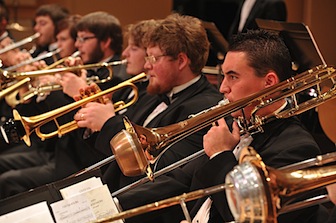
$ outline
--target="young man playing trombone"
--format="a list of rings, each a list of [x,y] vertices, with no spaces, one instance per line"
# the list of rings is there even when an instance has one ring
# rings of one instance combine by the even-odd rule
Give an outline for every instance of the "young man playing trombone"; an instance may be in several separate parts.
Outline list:
[[[277,119],[264,125],[262,132],[254,131],[242,137],[237,122],[228,125],[223,119],[218,120],[204,137],[203,145],[206,155],[188,163],[184,166],[176,169],[168,174],[159,177],[153,182],[147,183],[117,196],[120,206],[125,210],[198,189],[223,184],[226,176],[238,162],[239,153],[243,147],[252,146],[260,155],[266,165],[276,168],[302,161],[314,157],[321,152],[313,138],[296,117],[282,119]],[[251,31],[245,34],[238,34],[231,43],[223,64],[222,69],[224,76],[220,89],[226,99],[233,103],[253,94],[271,87],[284,80],[291,77],[291,63],[289,51],[282,41],[277,35],[262,30],[260,31]],[[234,220],[226,199],[225,192],[220,192],[194,202],[189,203],[191,211],[192,222],[204,223],[209,222],[229,222]],[[277,218],[278,222],[319,222],[320,218],[318,205],[281,215]],[[177,207],[150,213],[126,220],[126,222],[138,222],[141,218],[142,222],[155,222],[165,214],[178,217],[182,211]],[[260,110],[256,113],[261,117],[276,114],[291,105],[289,101],[283,99]],[[254,103],[244,107],[244,117],[240,109],[229,111],[233,118],[243,117],[247,124],[251,121],[251,109],[258,103]]]

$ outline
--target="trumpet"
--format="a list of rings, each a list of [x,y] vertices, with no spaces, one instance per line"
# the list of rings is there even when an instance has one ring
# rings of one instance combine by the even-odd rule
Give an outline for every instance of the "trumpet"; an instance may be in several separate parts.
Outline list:
[[[42,140],[44,140],[56,136],[60,137],[63,135],[79,128],[76,121],[69,122],[63,125],[59,125],[56,119],[61,116],[82,106],[90,102],[95,101],[108,94],[113,93],[119,90],[129,87],[134,91],[134,95],[131,101],[126,103],[122,101],[116,102],[114,104],[116,112],[126,108],[135,103],[138,98],[138,93],[137,88],[133,83],[146,79],[147,75],[144,73],[142,73],[121,83],[113,87],[103,91],[97,93],[97,94],[84,98],[80,100],[51,111],[47,112],[43,114],[30,117],[24,117],[19,114],[17,110],[13,109],[13,115],[16,126],[14,127],[19,130],[19,134],[26,144],[29,146],[31,145],[30,138],[31,133],[35,131],[37,136]],[[42,133],[40,127],[53,120],[58,128],[56,131],[49,133]],[[14,128],[13,126],[7,128]]]
[[[299,114],[328,101],[336,97],[335,82],[336,73],[334,68],[326,65],[322,65],[311,69],[287,80],[237,101],[223,105],[219,104],[200,113],[192,116],[188,119],[165,127],[155,128],[146,128],[133,124],[126,118],[124,119],[125,129],[114,136],[110,142],[111,149],[122,172],[127,176],[135,176],[145,174],[151,179],[153,179],[153,173],[149,165],[155,162],[171,145],[201,129],[210,125],[219,119],[224,117],[228,117],[231,113],[241,110],[248,106],[254,106],[249,122],[242,120],[245,123],[249,123],[249,125],[241,125],[241,134],[258,131],[263,131],[262,126],[267,123],[275,119],[284,118]],[[276,114],[261,117],[256,114],[260,109],[274,103],[286,99],[290,99],[293,106]],[[317,89],[317,96],[304,102],[299,103],[297,99],[297,94],[315,86]],[[320,87],[327,82],[331,82],[331,86],[329,90],[322,92]],[[153,160],[147,160],[144,149],[153,156]],[[144,136],[146,139],[145,144],[144,142]],[[140,141],[141,137],[142,143]]]
[[[14,49],[18,48],[22,46],[31,42],[40,36],[40,33],[36,33],[32,35],[23,39],[22,40],[15,43],[9,45],[1,49],[0,50],[0,54],[2,54]]]
[[[19,99],[17,99],[18,97],[18,92],[14,92],[13,94],[6,97],[5,99],[8,104],[12,107],[16,107],[18,104],[23,103],[33,97],[37,95],[42,95],[49,92],[54,91],[61,90],[62,86],[59,84],[47,84],[49,85],[45,85],[36,87],[29,85],[29,90],[21,95]],[[44,68],[43,70],[46,70],[54,68],[59,65],[63,63],[68,59],[76,57],[80,55],[80,51],[75,51],[71,56],[64,58],[63,58]],[[97,77],[89,77],[88,76],[87,81],[88,84],[92,82],[100,83],[101,79]],[[59,53],[59,49],[58,52],[54,51],[43,55],[41,56],[45,56],[49,57],[55,53]],[[111,78],[112,74],[110,69],[110,73],[108,78]],[[6,71],[10,71],[10,68],[9,70]],[[34,60],[36,59],[35,57]],[[21,63],[20,66],[22,65]]]
[[[24,85],[30,82],[32,80],[28,77],[26,78],[25,78],[15,83],[14,83],[10,86],[9,86],[5,89],[1,91],[0,92],[0,99],[4,98],[7,95],[15,91],[20,88]]]

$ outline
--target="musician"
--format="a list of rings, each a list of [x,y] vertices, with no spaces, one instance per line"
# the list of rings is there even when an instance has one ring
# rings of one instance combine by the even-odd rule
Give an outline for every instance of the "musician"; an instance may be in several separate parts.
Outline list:
[[[41,142],[41,139],[33,140],[33,147],[36,143],[38,147],[35,152],[23,153],[17,153],[1,157],[0,171],[0,198],[3,198],[48,183],[61,179],[101,160],[103,157],[93,150],[83,145],[83,131],[79,130],[80,136],[75,133],[66,135],[59,139],[56,137]],[[92,55],[92,60],[83,60],[87,63],[112,60],[119,60],[122,44],[122,35],[119,21],[113,16],[106,13],[99,12],[95,13],[91,13],[81,18],[78,22],[78,27],[84,30],[81,34],[86,34],[95,32],[95,39],[81,41],[85,36],[80,36],[81,39],[77,38],[76,42],[80,42],[78,48],[87,50],[91,50]],[[38,115],[65,105],[74,101],[69,95],[65,94],[61,91],[50,92],[46,100],[37,102],[35,98],[28,103],[20,106],[19,114],[26,116]],[[72,121],[74,114],[71,112],[57,119],[60,125]],[[56,130],[48,125],[42,127],[42,132],[50,132]],[[93,75],[106,74],[106,70],[101,68],[101,72],[98,71]],[[112,83],[120,82],[120,78],[114,76]],[[83,54],[91,57],[85,50],[82,50]],[[74,82],[68,82],[74,86]],[[92,32],[87,31],[92,29]],[[99,31],[104,30],[104,32]]]
[[[81,15],[75,14],[76,15],[71,15],[61,20],[57,23],[57,30],[56,39],[58,47],[61,50],[59,54],[61,58],[64,58],[72,55],[77,49],[75,45],[76,40],[77,36],[77,31],[76,26],[82,17]]]
[[[128,108],[124,115],[128,117],[134,123],[148,127],[157,127],[172,124],[185,119],[191,114],[195,114],[204,109],[218,103],[221,97],[218,91],[207,81],[206,77],[200,73],[205,63],[208,55],[209,45],[205,31],[198,19],[188,16],[181,16],[174,14],[159,22],[157,27],[146,34],[145,39],[147,56],[144,68],[149,77],[149,82],[146,95],[138,99],[136,104]],[[78,111],[75,117],[79,126],[84,127],[88,127],[100,131],[95,142],[95,148],[100,152],[106,156],[112,155],[109,143],[112,137],[124,127],[122,116],[116,115],[112,104],[107,104],[109,107],[109,112],[102,112],[98,106],[89,106],[90,102],[86,107]],[[200,149],[202,142],[202,138],[206,130],[202,130],[175,144],[167,152],[166,150],[158,162],[156,169],[160,169]],[[104,174],[104,180],[108,185],[111,192],[124,186],[139,178],[135,177],[127,177],[123,175],[116,162],[112,162],[108,167]],[[101,119],[105,119],[101,126],[94,125],[94,123],[101,123]],[[172,98],[172,94],[176,94],[176,97]]]
[[[238,164],[237,159],[242,148],[249,145],[253,147],[261,156],[266,165],[277,168],[314,157],[321,152],[313,138],[296,117],[284,119],[278,119],[263,126],[264,132],[255,132],[251,135],[240,136],[239,128],[237,122],[227,125],[223,118],[217,121],[204,137],[203,145],[206,155],[189,163],[182,167],[177,169],[166,175],[158,177],[154,183],[147,183],[116,197],[124,210],[194,190],[224,183],[225,176],[234,166]],[[220,90],[230,102],[234,102],[259,91],[263,90],[291,77],[291,69],[290,56],[287,48],[278,36],[267,31],[259,30],[237,35],[231,43],[222,67],[224,75]],[[234,220],[227,203],[225,193],[212,194],[211,198],[200,199],[195,203],[191,202],[193,222],[228,222]],[[278,216],[278,222],[318,222],[319,207],[314,206]],[[276,113],[289,106],[291,102],[282,100],[257,111],[260,116]],[[175,208],[173,212],[161,211],[130,219],[126,222],[136,222],[141,218],[142,222],[146,219],[154,221],[165,213],[171,215],[178,216],[179,212]],[[245,119],[247,123],[250,117],[251,107],[244,108]],[[241,111],[230,114],[235,118],[242,115]]]
[[[95,135],[86,135],[88,129],[81,129],[68,134],[62,138],[68,138],[66,143],[58,146],[59,150],[67,151],[56,161],[56,174],[59,176],[64,176],[66,175],[63,173],[72,174],[101,160],[105,157],[97,151],[92,149],[91,144],[88,144],[83,141],[84,138],[90,142],[95,140]],[[143,36],[157,24],[155,20],[145,20],[137,23],[129,25],[124,37],[128,39],[128,44],[122,53],[122,56],[127,59],[126,73],[132,75],[136,75],[144,71],[145,58],[146,54],[145,47],[143,41]],[[86,105],[87,108],[91,106],[96,107],[106,107],[107,111],[105,110],[100,112],[98,117],[91,117],[95,120],[91,123],[97,125],[95,124],[99,123],[102,115],[111,109],[102,104],[95,102],[91,102]],[[143,81],[136,84],[138,88],[138,94],[140,98],[146,93],[146,87],[149,81]],[[126,101],[133,97],[132,92],[131,93],[128,88],[127,91],[122,91],[121,95],[117,96],[118,100]],[[96,126],[87,126],[91,129],[96,129]],[[73,148],[70,153],[69,148]],[[78,96],[78,89],[77,94]]]
[[[258,26],[255,20],[258,18],[263,19],[281,21],[287,21],[287,11],[286,4],[284,0],[240,0],[239,3],[238,9],[235,17],[232,23],[228,32],[228,38],[232,38],[232,35],[252,29],[258,29]]]
[[[53,65],[47,67],[56,68],[60,66],[68,66],[67,58],[73,55],[77,50],[75,43],[77,35],[76,25],[81,18],[81,16],[76,14],[77,15],[71,15],[61,20],[57,24],[57,29],[56,37],[58,49],[62,50],[58,53],[61,58],[60,60],[56,62],[57,66]],[[62,74],[58,73],[57,74],[47,75],[43,75],[36,78],[33,84],[33,86],[36,82],[36,87],[47,85],[58,85],[61,78]],[[45,92],[44,95],[47,95],[51,92]],[[58,63],[63,60],[63,63]],[[72,103],[72,100],[68,101]]]
[[[40,35],[37,39],[35,48],[30,51],[31,55],[33,58],[43,53],[49,52],[57,49],[56,35],[57,31],[56,28],[59,21],[69,16],[69,10],[57,4],[47,4],[45,5],[41,5],[36,11],[34,21],[34,26],[33,28],[36,33],[40,33]],[[56,61],[59,57],[55,59],[50,57],[45,59],[45,60],[48,65]]]
[[[76,60],[69,64],[71,66],[82,63],[87,64],[120,61],[123,41],[121,25],[118,19],[114,16],[105,12],[99,11],[90,13],[82,17],[76,26],[77,34],[77,38],[75,44],[80,53],[80,61]],[[85,88],[89,84],[85,80],[87,76],[98,76],[101,80],[107,78],[109,74],[108,69],[103,67],[95,70],[89,70],[86,76],[83,73],[80,78],[76,74],[68,72],[63,74],[60,82],[64,89],[63,92],[72,97],[78,94],[78,90],[81,88]],[[103,84],[98,84],[102,90],[113,86],[130,77],[125,70],[125,66],[119,66],[113,66],[113,76],[111,80]]]

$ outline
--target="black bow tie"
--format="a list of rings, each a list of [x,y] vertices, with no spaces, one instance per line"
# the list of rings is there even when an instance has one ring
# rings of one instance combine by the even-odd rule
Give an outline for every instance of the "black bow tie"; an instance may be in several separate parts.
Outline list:
[[[170,105],[171,102],[169,97],[165,94],[160,94],[159,97],[160,101],[165,103],[166,105]]]

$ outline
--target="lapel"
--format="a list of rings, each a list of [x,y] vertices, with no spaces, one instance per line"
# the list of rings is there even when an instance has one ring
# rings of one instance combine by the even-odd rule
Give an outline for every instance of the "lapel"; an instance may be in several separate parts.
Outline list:
[[[252,8],[247,19],[245,24],[243,28],[243,31],[245,31],[248,29],[246,28],[251,28],[251,23],[254,23],[255,18],[258,18],[258,13],[263,10],[264,6],[267,3],[263,0],[256,0],[255,4]]]
[[[151,95],[147,94],[141,98],[141,100],[136,103],[137,105],[136,107],[132,107],[131,105],[132,110],[130,115],[126,114],[126,116],[132,117],[131,120],[137,124],[139,125],[143,125],[144,122],[150,114],[161,102],[161,101],[158,95]],[[154,125],[152,125],[147,125],[147,127],[150,127]]]
[[[238,9],[236,13],[236,15],[232,23],[228,33],[228,34],[229,39],[232,35],[237,33],[240,20],[240,16],[242,8],[244,1],[245,0],[241,0],[238,4]]]

